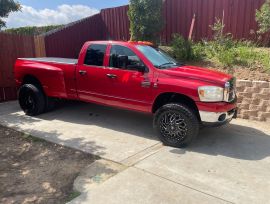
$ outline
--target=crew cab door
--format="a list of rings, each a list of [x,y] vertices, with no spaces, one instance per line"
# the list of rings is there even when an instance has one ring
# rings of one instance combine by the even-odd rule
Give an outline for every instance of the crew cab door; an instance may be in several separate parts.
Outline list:
[[[109,87],[106,68],[104,66],[105,56],[106,54],[107,44],[98,43],[94,43],[87,46],[85,51],[85,55],[81,57],[80,61],[76,70],[77,90],[78,96],[80,100],[89,101],[99,101],[102,95],[107,95],[110,87]]]
[[[125,108],[143,111],[148,112],[151,105],[152,91],[152,78],[150,73],[148,69],[133,50],[125,46],[112,44],[110,47],[109,56],[109,61],[108,65],[107,74],[110,80],[110,90],[109,92],[113,99],[111,103],[116,103],[113,105],[118,105]]]

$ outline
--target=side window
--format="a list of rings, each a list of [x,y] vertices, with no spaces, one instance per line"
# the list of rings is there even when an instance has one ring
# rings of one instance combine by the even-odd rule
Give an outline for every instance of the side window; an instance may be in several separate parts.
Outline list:
[[[138,68],[138,66],[142,66],[143,64],[136,54],[133,51],[126,47],[118,45],[112,45],[110,52],[110,59],[109,63],[110,67],[112,67],[122,69],[133,70],[137,70]]]
[[[103,62],[106,50],[107,45],[103,44],[93,44],[89,46],[87,50],[84,62],[85,65],[92,65],[99,66],[103,66]]]

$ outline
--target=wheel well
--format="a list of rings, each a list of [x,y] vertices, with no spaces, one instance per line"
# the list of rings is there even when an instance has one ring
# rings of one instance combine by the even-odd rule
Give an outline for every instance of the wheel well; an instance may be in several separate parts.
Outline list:
[[[156,98],[156,99],[152,108],[152,112],[154,113],[161,107],[166,104],[175,102],[176,103],[180,103],[185,105],[193,110],[200,122],[201,119],[200,118],[199,111],[195,102],[189,97],[182,94],[174,93],[164,93],[160,95]]]
[[[42,89],[42,85],[40,81],[35,77],[31,75],[26,75],[23,79],[23,83],[21,84],[32,84],[37,86]]]

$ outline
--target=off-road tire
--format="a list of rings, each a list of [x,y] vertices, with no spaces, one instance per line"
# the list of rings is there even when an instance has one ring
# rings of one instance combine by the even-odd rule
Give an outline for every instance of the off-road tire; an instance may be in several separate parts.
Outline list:
[[[163,142],[164,145],[180,148],[186,147],[191,144],[198,134],[200,125],[199,126],[199,121],[194,111],[187,107],[186,105],[174,103],[170,103],[163,106],[156,111],[154,118],[153,125],[158,134],[159,139]],[[177,118],[173,121],[179,121],[175,125],[174,122],[169,122],[173,116]]]
[[[46,97],[41,89],[36,86],[32,84],[25,84],[21,86],[18,93],[18,98],[21,109],[26,113],[24,114],[31,116],[35,116],[41,114],[45,111],[46,105]]]

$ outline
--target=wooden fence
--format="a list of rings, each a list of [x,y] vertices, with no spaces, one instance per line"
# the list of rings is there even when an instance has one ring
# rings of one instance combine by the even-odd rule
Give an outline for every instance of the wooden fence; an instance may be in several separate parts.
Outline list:
[[[196,16],[195,20],[193,36],[193,40],[199,40],[203,38],[211,38],[213,34],[210,25],[214,24],[216,18],[223,18],[224,13],[225,32],[229,32],[237,39],[252,39],[255,37],[251,34],[251,30],[257,30],[257,25],[255,18],[256,9],[259,9],[265,0],[164,0],[163,10],[164,28],[160,36],[161,43],[169,44],[173,33],[178,33],[187,38],[189,32],[192,19],[194,15]],[[129,31],[129,22],[127,14],[128,6],[123,6],[114,8],[104,9],[99,14],[68,25],[67,27],[56,32],[45,35],[46,49],[47,56],[76,57],[83,42],[89,40],[129,40],[130,36]]]
[[[232,34],[235,39],[251,39],[255,37],[251,34],[251,30],[257,30],[257,25],[255,18],[256,9],[259,9],[266,0],[166,0],[164,7],[164,17],[166,24],[162,36],[162,40],[167,43],[170,42],[173,33],[179,33],[186,37],[188,36],[193,15],[195,14],[196,17],[195,22],[193,37],[193,39],[198,40],[205,38],[211,38],[213,34],[211,27],[208,25],[213,25],[216,18],[222,19],[224,13],[224,21],[225,27],[224,32]]]
[[[36,37],[15,35],[0,33],[0,102],[6,100],[15,98],[16,94],[13,70],[13,66],[17,57],[36,57],[41,56],[77,58],[82,45],[85,41],[94,40],[129,40],[129,22],[127,14],[128,6],[122,6],[114,8],[104,9],[98,14],[67,25],[63,28],[50,32],[42,36]],[[255,15],[256,9],[259,9],[265,0],[165,0],[163,7],[164,28],[160,36],[161,42],[170,44],[172,33],[179,33],[185,37],[189,36],[188,35],[193,15],[195,14],[196,18],[194,26],[193,39],[198,40],[204,38],[211,38],[213,33],[209,25],[213,24],[216,17],[222,18],[224,12],[225,32],[230,32],[237,39],[252,39],[251,30],[256,30],[257,26],[255,19]],[[268,35],[268,43],[270,35]]]
[[[80,50],[82,46],[86,41],[93,40],[101,40],[105,38],[104,33],[104,27],[100,14],[95,15],[81,20],[68,25],[66,27],[62,28],[57,31],[50,32],[44,36],[45,40],[46,54],[49,57],[60,57],[77,58],[79,54]]]
[[[15,62],[17,58],[24,57],[34,57],[45,56],[45,50],[44,39],[41,37],[26,36],[10,34],[0,33],[0,102],[9,100],[16,99],[16,92],[13,67]]]

